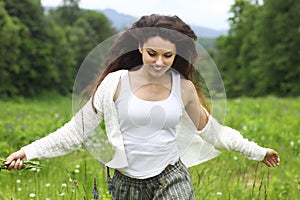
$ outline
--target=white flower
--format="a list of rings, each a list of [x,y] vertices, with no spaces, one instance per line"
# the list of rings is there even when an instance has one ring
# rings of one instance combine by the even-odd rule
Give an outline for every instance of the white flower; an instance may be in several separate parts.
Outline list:
[[[59,195],[61,196],[65,196],[65,193],[64,192]]]
[[[33,169],[29,169],[32,171],[37,171],[37,168],[31,168]]]
[[[48,197],[47,196],[45,200],[50,200],[52,199]]]
[[[75,173],[79,173],[81,171],[77,169],[74,170]]]
[[[16,190],[21,191],[22,191],[22,188],[19,188]]]
[[[74,166],[78,169],[79,167],[80,169],[80,165],[79,165]]]
[[[46,187],[50,187],[52,185],[50,183],[46,183],[45,185]]]
[[[16,183],[21,183],[21,181],[22,180],[18,179],[17,178]]]
[[[61,187],[62,186],[63,187],[67,187],[67,184],[66,183],[62,183]]]
[[[234,156],[233,159],[236,160],[239,158],[236,156]]]
[[[71,178],[68,179],[70,180],[68,181],[73,182],[73,179]]]
[[[291,141],[290,144],[291,147],[295,146],[294,145],[294,141]]]
[[[242,130],[246,131],[248,128],[246,125],[243,125],[242,128]]]
[[[30,192],[29,197],[34,198],[36,195],[33,193],[31,193]]]
[[[217,192],[217,195],[220,196],[222,195],[222,192]]]

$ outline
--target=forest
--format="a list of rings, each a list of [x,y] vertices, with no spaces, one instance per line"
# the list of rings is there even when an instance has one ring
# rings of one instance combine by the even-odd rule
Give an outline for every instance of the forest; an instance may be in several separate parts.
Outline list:
[[[39,0],[0,0],[0,55],[1,59],[0,66],[0,97],[4,99],[16,96],[33,97],[48,91],[55,91],[63,95],[71,93],[77,71],[84,59],[92,49],[104,40],[117,33],[115,29],[105,15],[99,12],[81,9],[78,4],[81,0],[64,0],[62,5],[56,8],[45,11]],[[298,96],[300,92],[300,7],[300,2],[296,0],[266,0],[262,2],[255,0],[236,0],[229,11],[232,16],[228,19],[230,26],[228,34],[214,39],[214,48],[208,51],[216,64],[222,76],[226,90],[227,97],[252,97],[272,95],[279,96]],[[204,38],[199,38],[200,43],[211,42]]]

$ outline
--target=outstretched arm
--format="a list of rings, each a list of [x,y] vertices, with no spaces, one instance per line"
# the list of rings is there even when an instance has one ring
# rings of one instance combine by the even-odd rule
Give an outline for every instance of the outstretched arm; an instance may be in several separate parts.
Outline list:
[[[98,126],[102,119],[102,115],[99,111],[98,114],[95,113],[92,107],[91,101],[88,101],[82,109],[67,123],[63,126],[52,133],[40,139],[35,141],[28,145],[21,148],[20,150],[13,153],[7,158],[6,164],[9,170],[14,169],[22,169],[22,160],[30,160],[36,158],[49,158],[64,155],[68,153],[77,149],[84,140],[88,137],[89,133],[95,129]]]
[[[199,103],[198,96],[195,89],[193,85],[190,81],[184,80],[180,83],[182,83],[182,96],[186,111],[194,124],[198,131],[200,136],[207,142],[213,145],[216,149],[221,150],[226,149],[224,150],[236,151],[241,153],[249,159],[261,161],[265,164],[270,167],[275,167],[279,165],[280,159],[278,153],[272,149],[262,147],[256,144],[255,142],[249,141],[245,138],[236,130],[226,126],[223,126],[216,121]]]

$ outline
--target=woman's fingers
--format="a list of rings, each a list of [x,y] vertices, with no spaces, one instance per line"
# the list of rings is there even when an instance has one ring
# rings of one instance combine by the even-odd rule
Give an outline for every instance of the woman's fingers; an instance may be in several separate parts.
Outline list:
[[[268,167],[274,167],[279,166],[280,162],[280,159],[278,153],[272,149],[268,149],[267,152],[267,153],[263,161]]]
[[[14,169],[19,170],[22,168],[22,163],[20,159],[18,159],[15,164]]]
[[[8,168],[8,170],[10,170],[14,168],[16,162],[17,161],[13,160],[9,163]]]
[[[9,157],[8,155],[6,162],[4,163],[8,166],[8,170],[14,169],[18,170],[16,169],[22,169],[23,162],[22,161],[24,158],[26,161],[26,157],[25,154],[23,150],[19,150],[19,151],[12,153]]]

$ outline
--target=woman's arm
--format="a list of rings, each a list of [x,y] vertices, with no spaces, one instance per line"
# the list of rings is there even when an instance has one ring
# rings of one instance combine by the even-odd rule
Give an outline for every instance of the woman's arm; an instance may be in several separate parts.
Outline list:
[[[11,154],[7,159],[8,169],[22,169],[22,160],[30,160],[36,158],[47,158],[59,156],[64,155],[68,153],[77,149],[87,137],[89,133],[95,129],[103,119],[102,112],[95,113],[92,106],[91,100],[89,100],[83,107],[70,121],[63,126],[47,136],[35,141],[28,145],[23,147],[18,151]]]
[[[261,161],[270,167],[274,167],[279,165],[280,161],[278,153],[272,149],[264,148],[251,141],[249,141],[245,138],[236,130],[229,127],[220,125],[200,104],[194,85],[190,81],[186,80],[182,80],[181,84],[182,86],[182,97],[185,108],[189,116],[197,129],[199,134],[204,140],[213,145],[216,149],[220,150],[224,150],[236,151],[241,153],[248,158],[253,160],[257,160]]]

